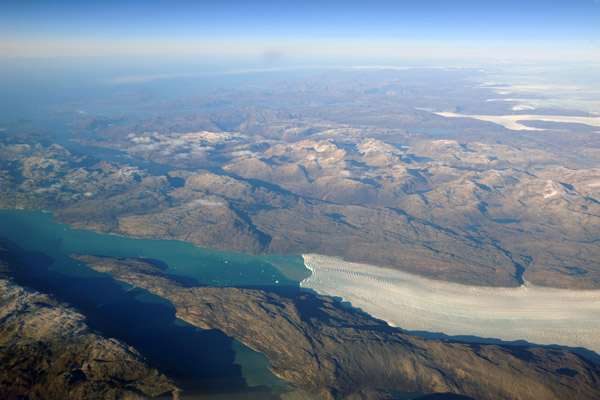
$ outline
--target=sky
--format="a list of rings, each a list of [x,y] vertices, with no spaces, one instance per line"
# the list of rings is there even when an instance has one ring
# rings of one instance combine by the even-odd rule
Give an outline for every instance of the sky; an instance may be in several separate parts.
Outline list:
[[[461,0],[331,1],[204,1],[116,1],[4,0],[0,6],[0,57],[55,57],[129,55],[202,55],[221,56],[252,55],[274,60],[283,57],[365,56],[468,58],[513,59],[520,58],[600,61],[600,0],[526,1]]]

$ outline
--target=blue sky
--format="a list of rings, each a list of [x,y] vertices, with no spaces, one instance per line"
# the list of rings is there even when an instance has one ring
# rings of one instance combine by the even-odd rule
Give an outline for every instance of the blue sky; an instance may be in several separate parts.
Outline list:
[[[244,54],[287,53],[300,55],[347,54],[388,54],[433,56],[437,53],[489,57],[525,57],[536,52],[542,57],[598,59],[600,52],[600,0],[542,1],[426,1],[304,1],[300,2],[268,1],[51,1],[4,0],[0,6],[0,56],[105,55],[144,54]]]

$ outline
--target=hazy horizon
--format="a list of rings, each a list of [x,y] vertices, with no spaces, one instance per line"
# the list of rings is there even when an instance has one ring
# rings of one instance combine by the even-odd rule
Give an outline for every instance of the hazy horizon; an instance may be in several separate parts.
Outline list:
[[[600,61],[599,29],[600,3],[596,0],[582,0],[571,2],[512,1],[494,2],[459,1],[450,3],[437,0],[424,2],[404,2],[378,1],[369,3],[336,1],[323,4],[312,1],[300,3],[265,1],[249,3],[236,1],[218,2],[188,2],[140,1],[94,3],[67,1],[51,2],[34,1],[5,4],[0,15],[0,58],[39,57],[136,56],[192,56],[245,58],[254,62],[275,63],[313,60],[338,61],[375,58],[394,61],[403,59],[505,61],[543,60],[566,61]]]

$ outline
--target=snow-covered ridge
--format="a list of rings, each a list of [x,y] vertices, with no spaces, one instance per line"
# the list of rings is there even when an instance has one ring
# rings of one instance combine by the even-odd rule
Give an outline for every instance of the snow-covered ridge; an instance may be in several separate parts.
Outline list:
[[[586,348],[600,354],[600,290],[571,290],[525,285],[513,288],[503,288],[472,286],[434,280],[403,272],[369,265],[350,262],[334,257],[310,254],[303,256],[306,267],[312,271],[312,275],[301,282],[299,286],[311,289],[321,294],[337,296],[377,318],[384,320],[391,325],[410,331],[442,332],[448,335],[469,335],[506,340],[523,340],[538,344],[554,344]]]

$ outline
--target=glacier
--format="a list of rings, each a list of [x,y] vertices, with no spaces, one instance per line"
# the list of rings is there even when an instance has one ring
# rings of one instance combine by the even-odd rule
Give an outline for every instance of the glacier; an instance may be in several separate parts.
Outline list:
[[[523,340],[534,344],[582,347],[600,354],[600,290],[572,290],[535,286],[527,284],[519,287],[494,287],[474,286],[435,280],[391,269],[351,262],[335,257],[313,254],[303,254],[305,266],[313,273],[299,284],[303,288],[310,289],[322,295],[339,297],[374,317],[407,331],[439,332],[451,336],[466,335],[510,341]]]

